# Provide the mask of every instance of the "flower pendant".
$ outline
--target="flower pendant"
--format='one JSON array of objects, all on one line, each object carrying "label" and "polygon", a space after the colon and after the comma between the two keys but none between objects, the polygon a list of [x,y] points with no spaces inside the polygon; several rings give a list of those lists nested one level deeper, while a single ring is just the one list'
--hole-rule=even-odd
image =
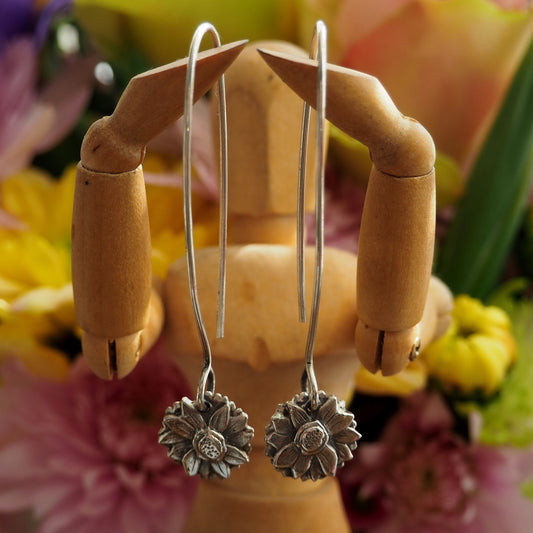
[{"label": "flower pendant", "polygon": [[335,476],[336,470],[353,457],[352,453],[357,447],[357,441],[361,436],[356,430],[356,424],[353,414],[345,409],[344,401],[339,402],[335,396],[319,391],[318,407],[313,410],[308,392],[302,392],[286,403],[279,404],[266,429],[266,443],[265,454],[270,457],[275,468],[285,476],[296,478],[317,480],[329,476]]},{"label": "flower pendant", "polygon": [[225,396],[207,391],[205,395],[205,408],[200,410],[200,405],[186,397],[167,408],[159,434],[159,443],[168,448],[168,456],[184,467],[186,473],[190,476],[198,474],[203,478],[229,478],[231,468],[249,462],[250,442],[254,433],[253,428],[247,424],[248,416]]}]

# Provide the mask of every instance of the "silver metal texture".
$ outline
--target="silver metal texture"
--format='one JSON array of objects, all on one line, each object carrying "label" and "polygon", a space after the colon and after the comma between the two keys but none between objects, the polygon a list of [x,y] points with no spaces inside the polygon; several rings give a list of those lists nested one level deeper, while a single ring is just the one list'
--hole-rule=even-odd
[{"label": "silver metal texture", "polygon": [[[317,56],[318,62],[316,136],[316,171],[315,226],[316,230],[315,241],[315,267],[313,300],[305,352],[306,365],[302,379],[307,382],[305,390],[310,392],[313,407],[317,406],[318,392],[318,387],[314,371],[313,355],[318,319],[323,267],[324,227],[324,168],[325,128],[326,77],[327,43],[327,30],[325,24],[321,21],[317,21],[312,38],[310,57]],[[305,317],[304,242],[304,196],[305,172],[307,152],[306,146],[308,137],[309,121],[309,105],[304,102],[298,182],[298,223],[297,227],[298,237],[297,249],[299,309],[300,321],[305,321]]]},{"label": "silver metal texture", "polygon": [[[203,478],[228,478],[232,468],[248,462],[254,430],[247,424],[248,416],[227,397],[215,392],[215,378],[212,366],[212,354],[200,308],[198,297],[194,251],[191,188],[191,142],[193,93],[195,77],[195,66],[201,41],[206,32],[210,32],[215,45],[220,46],[220,39],[214,27],[208,23],[203,23],[196,30],[191,43],[186,79],[184,117],[183,148],[183,173],[184,213],[188,276],[190,295],[204,356],[202,372],[199,380],[195,402],[186,397],[167,408],[159,434],[159,443],[167,447],[169,457],[183,466],[187,474],[191,476],[198,474]],[[223,337],[224,329],[227,226],[227,184],[228,180],[227,157],[227,133],[225,87],[223,76],[219,79],[221,155],[220,245],[219,293],[217,320],[217,337]]]},{"label": "silver metal texture", "polygon": [[247,424],[248,416],[225,396],[207,391],[203,407],[186,397],[167,408],[159,434],[159,443],[168,448],[168,456],[181,465],[189,476],[198,475],[203,478],[228,478],[231,469],[249,461],[249,455],[254,430]]},{"label": "silver metal texture", "polygon": [[357,448],[357,441],[361,436],[356,430],[354,415],[345,409],[344,401],[338,401],[335,396],[319,391],[317,408],[313,408],[310,396],[307,392],[302,392],[286,403],[279,404],[266,429],[266,443],[265,454],[270,457],[275,468],[285,476],[315,481],[328,476],[335,476],[336,470],[353,457],[352,452]]},{"label": "silver metal texture", "polygon": [[[186,79],[183,130],[183,190],[185,234],[190,295],[204,355],[204,365],[198,387],[197,394],[197,402],[203,406],[203,398],[207,390],[214,391],[214,374],[212,368],[212,356],[198,299],[194,249],[191,189],[191,157],[192,119],[195,73],[196,62],[201,42],[205,34],[210,32],[214,45],[221,46],[220,38],[214,26],[209,23],[203,23],[196,29],[191,42]],[[224,333],[227,226],[227,189],[228,185],[227,142],[227,122],[224,75],[218,80],[221,148],[221,174],[219,247],[220,251],[217,321],[217,337],[222,338]]]},{"label": "silver metal texture", "polygon": [[[352,452],[357,446],[357,440],[362,436],[355,430],[356,424],[353,414],[345,409],[345,404],[334,396],[319,390],[314,370],[313,356],[318,320],[323,267],[324,229],[324,161],[325,139],[326,67],[326,55],[327,31],[324,23],[318,20],[313,33],[310,57],[318,59],[316,150],[316,203],[315,207],[316,227],[314,292],[305,352],[305,365],[301,380],[302,392],[286,403],[279,404],[266,429],[266,443],[265,454],[270,457],[273,466],[285,476],[315,481],[326,476],[335,476],[337,469],[343,466],[345,462],[353,457]],[[305,301],[304,240],[304,192],[310,105],[305,102],[303,112],[298,179],[298,219],[297,230],[298,300],[300,321],[306,321]]]}]

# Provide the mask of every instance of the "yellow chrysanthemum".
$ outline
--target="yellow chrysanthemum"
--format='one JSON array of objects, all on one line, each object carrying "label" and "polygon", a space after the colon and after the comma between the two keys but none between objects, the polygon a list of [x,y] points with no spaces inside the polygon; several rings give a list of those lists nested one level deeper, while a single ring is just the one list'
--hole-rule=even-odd
[{"label": "yellow chrysanthemum", "polygon": [[[152,247],[152,265],[153,273],[161,279],[165,278],[169,266],[186,252],[185,243],[183,207],[183,192],[176,180],[170,183],[166,180],[162,184],[151,182],[146,185]],[[218,207],[211,201],[207,200],[192,192],[192,203],[194,222],[193,228],[195,249],[218,244]],[[166,159],[158,155],[152,154],[147,156],[143,164],[145,172],[166,174],[180,172],[182,166],[175,161]]]},{"label": "yellow chrysanthemum", "polygon": [[16,356],[37,374],[51,378],[65,378],[68,370],[68,361],[64,351],[59,348],[64,338],[70,337],[75,328],[75,317],[72,297],[70,255],[70,232],[75,172],[74,168],[69,168],[61,180],[54,180],[42,172],[30,168],[1,183],[1,201],[3,209],[18,219],[25,227],[21,230],[0,229],[0,301],[2,312],[0,319],[0,357]]},{"label": "yellow chrysanthemum", "polygon": [[383,376],[380,371],[374,374],[370,372],[361,365],[356,372],[355,383],[357,392],[371,395],[402,396],[407,396],[419,390],[424,389],[427,383],[427,367],[419,360],[415,360],[406,367],[403,371],[391,376]]},{"label": "yellow chrysanthemum", "polygon": [[[58,181],[38,170],[29,169],[15,175],[0,184],[0,207],[20,221],[24,226],[23,230],[0,229],[0,357],[16,356],[37,374],[51,378],[65,378],[68,368],[67,353],[73,354],[78,345],[78,328],[76,324],[71,281],[71,226],[75,179],[75,167],[71,166]],[[148,184],[146,188],[152,240],[152,264],[154,274],[164,280],[170,264],[185,252],[185,241],[183,229],[183,196],[176,179],[170,185],[166,179],[160,184]],[[197,248],[218,243],[218,209],[212,202],[193,194],[194,228],[195,244]],[[144,167],[147,172],[174,173],[179,170],[178,162],[157,156],[150,156],[145,160]]]},{"label": "yellow chrysanthemum", "polygon": [[466,394],[480,392],[489,395],[497,391],[516,355],[516,346],[511,330],[511,324],[506,312],[495,306],[485,306],[478,300],[465,295],[456,297],[452,314],[453,321],[448,331],[439,339],[427,347],[422,354],[422,360],[427,365],[429,374],[439,380],[446,388]]}]

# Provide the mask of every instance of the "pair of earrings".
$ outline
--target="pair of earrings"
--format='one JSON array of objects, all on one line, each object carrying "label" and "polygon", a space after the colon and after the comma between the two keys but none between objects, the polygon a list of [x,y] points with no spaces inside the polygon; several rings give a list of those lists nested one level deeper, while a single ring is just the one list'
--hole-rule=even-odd
[{"label": "pair of earrings", "polygon": [[[316,25],[312,40],[310,57],[318,60],[316,152],[316,243],[314,293],[305,353],[305,365],[301,380],[302,391],[289,401],[279,404],[266,429],[266,443],[265,454],[270,457],[273,466],[285,476],[314,480],[335,475],[337,469],[350,459],[360,437],[353,414],[345,409],[344,402],[319,390],[314,370],[313,355],[317,327],[323,265],[324,229],[324,160],[326,81],[326,27],[320,20]],[[216,30],[211,24],[204,23],[196,30],[191,43],[186,81],[184,119],[183,164],[184,211],[190,295],[204,355],[203,367],[194,402],[186,397],[167,408],[159,435],[159,442],[167,447],[169,457],[182,465],[188,475],[198,474],[204,478],[229,478],[231,469],[248,462],[254,430],[247,424],[248,416],[226,396],[216,393],[211,351],[199,306],[197,291],[192,224],[190,184],[191,180],[191,137],[193,92],[196,60],[200,44],[205,33],[210,32],[214,46],[220,46],[220,39]],[[224,79],[223,75],[218,82],[220,101],[221,175],[219,296],[217,315],[217,338],[223,337],[225,300],[225,265],[227,230],[227,124]],[[304,191],[310,111],[310,106],[304,102],[302,123],[298,180],[298,233],[297,252],[299,317],[302,322],[306,321],[304,286]]]}]

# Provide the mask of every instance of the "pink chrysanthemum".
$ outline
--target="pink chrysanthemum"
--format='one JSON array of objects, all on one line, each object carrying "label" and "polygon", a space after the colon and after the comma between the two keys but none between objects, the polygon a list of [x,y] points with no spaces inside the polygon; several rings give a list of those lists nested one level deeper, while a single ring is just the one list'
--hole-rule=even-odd
[{"label": "pink chrysanthemum", "polygon": [[157,434],[166,406],[187,393],[184,381],[159,344],[141,362],[135,372],[121,381],[104,382],[92,374],[83,359],[76,363],[68,380],[62,383],[48,382],[30,375],[19,366],[5,363],[0,397],[0,512],[14,512],[31,508],[39,525],[38,533],[92,533],[96,532],[153,533],[175,533],[181,530],[196,484],[167,458],[165,451],[157,442]]},{"label": "pink chrysanthemum", "polygon": [[379,443],[361,445],[357,461],[340,473],[347,510],[354,528],[370,527],[373,533],[500,533],[527,533],[533,518],[533,503],[521,495],[519,485],[523,477],[518,471],[515,452],[469,443],[454,431],[452,416],[438,395],[416,394],[409,398],[396,416],[386,426]]},{"label": "pink chrysanthemum", "polygon": [[[325,196],[325,218],[324,237],[326,246],[342,249],[354,253],[358,252],[358,244],[365,193],[364,188],[349,177],[340,173],[333,165],[329,165],[327,169]],[[308,239],[308,243],[312,245],[315,241],[315,214],[307,215],[306,223]]]}]

